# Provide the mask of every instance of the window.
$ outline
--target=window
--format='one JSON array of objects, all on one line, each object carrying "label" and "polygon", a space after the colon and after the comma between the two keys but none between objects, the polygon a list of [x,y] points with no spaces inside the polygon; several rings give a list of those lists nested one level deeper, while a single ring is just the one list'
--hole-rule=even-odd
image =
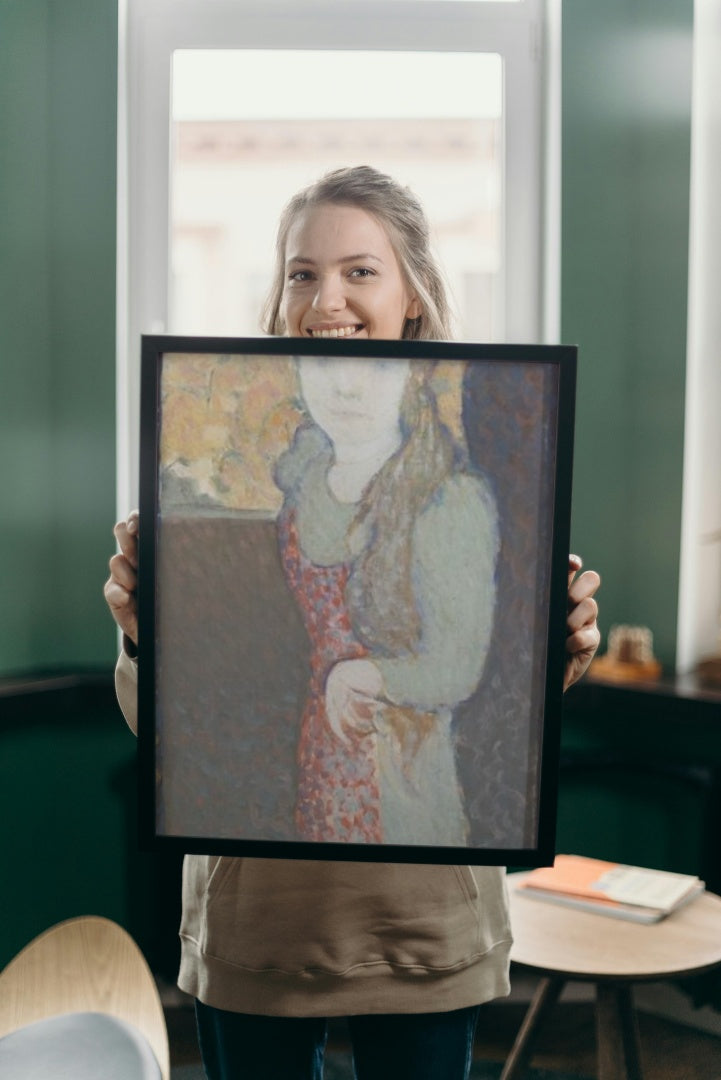
[{"label": "window", "polygon": [[137,412],[140,335],[145,332],[254,334],[268,283],[274,231],[280,209],[295,190],[331,168],[364,160],[409,183],[425,203],[458,316],[458,336],[469,339],[521,341],[555,340],[554,275],[547,268],[557,245],[553,232],[544,231],[544,175],[552,159],[544,156],[542,133],[548,134],[546,55],[552,21],[542,0],[313,0],[300,5],[282,0],[126,0],[120,5],[118,365],[118,508],[124,513],[137,497]]},{"label": "window", "polygon": [[[276,224],[285,202],[293,193],[331,168],[369,162],[411,187],[421,199],[432,224],[436,251],[447,275],[457,314],[457,337],[497,341],[502,335],[502,132],[503,70],[497,54],[290,50],[185,50],[174,53],[172,69],[173,136],[171,150],[169,330],[181,333],[257,334],[262,301],[271,278]],[[255,88],[262,83],[270,88],[259,103]]]}]

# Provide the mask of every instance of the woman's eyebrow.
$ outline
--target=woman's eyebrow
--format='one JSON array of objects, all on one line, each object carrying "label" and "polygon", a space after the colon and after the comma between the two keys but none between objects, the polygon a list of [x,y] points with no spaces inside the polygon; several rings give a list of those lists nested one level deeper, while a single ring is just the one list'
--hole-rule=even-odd
[{"label": "woman's eyebrow", "polygon": [[383,261],[380,257],[371,253],[358,253],[341,258],[339,261],[343,263],[370,260],[382,263]]},{"label": "woman's eyebrow", "polygon": [[[341,263],[345,263],[371,260],[383,264],[383,260],[378,256],[371,253],[359,253],[341,257],[338,261]],[[288,257],[287,261],[287,265],[294,264],[309,265],[313,266],[316,265],[316,261],[308,257],[297,255]]]}]

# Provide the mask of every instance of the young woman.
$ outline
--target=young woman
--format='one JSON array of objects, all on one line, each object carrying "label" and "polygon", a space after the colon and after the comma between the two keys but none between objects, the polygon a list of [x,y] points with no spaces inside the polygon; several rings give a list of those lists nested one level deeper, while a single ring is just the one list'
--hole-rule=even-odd
[{"label": "young woman", "polygon": [[[180,986],[196,998],[201,1049],[208,1078],[320,1078],[328,1016],[348,1016],[358,1080],[460,1080],[468,1075],[478,1005],[508,992],[508,961],[511,939],[502,868],[287,861],[187,856],[184,868]],[[363,166],[330,174],[292,200],[280,223],[276,277],[268,307],[267,331],[309,337],[448,338],[448,310],[441,280],[430,253],[425,215],[413,194],[374,170]],[[383,615],[383,598],[372,597],[376,551],[363,541],[385,500],[371,496],[403,452],[403,409],[419,409],[409,393],[409,374],[392,386],[386,387],[387,420],[371,432],[358,416],[358,429],[370,438],[346,438],[355,421],[348,415],[333,436],[336,409],[318,371],[301,372],[303,392],[324,438],[302,452],[311,460],[318,451],[336,515],[335,539],[349,546],[340,562],[327,526],[313,534],[313,494],[298,477],[318,478],[292,454],[280,463],[278,479],[287,495],[279,526],[288,577],[321,567],[329,576],[322,588],[339,595],[334,574],[347,575],[349,615],[320,680],[311,694],[307,719],[343,746],[363,739],[395,700],[391,650],[383,639],[392,620]],[[136,585],[138,518],[135,512],[114,528],[121,552],[112,558],[104,595],[127,642],[117,666],[117,693],[128,721],[134,725],[137,670],[132,657],[137,639]],[[583,674],[598,645],[595,572],[577,575],[581,560],[570,557],[566,687]],[[325,784],[332,792],[337,781],[316,766],[308,737],[309,762],[299,804],[299,823],[311,832],[338,829],[334,792],[328,812],[318,802]],[[412,618],[418,597],[408,594],[407,561],[420,558],[405,537],[401,544],[399,588],[409,616],[400,621],[407,654],[425,627]],[[476,478],[454,476],[441,439],[436,467],[420,491],[455,485]],[[489,566],[494,548],[492,505],[479,486],[475,503],[485,518],[483,556]],[[383,809],[383,781],[372,759],[365,780],[378,785],[378,805]],[[417,741],[419,701],[403,702],[413,715],[405,727]],[[436,700],[430,702],[428,730],[440,725]],[[403,729],[403,720],[387,720],[392,735]],[[410,507],[408,520],[416,523],[419,507]],[[458,825],[457,807],[448,814]]]}]

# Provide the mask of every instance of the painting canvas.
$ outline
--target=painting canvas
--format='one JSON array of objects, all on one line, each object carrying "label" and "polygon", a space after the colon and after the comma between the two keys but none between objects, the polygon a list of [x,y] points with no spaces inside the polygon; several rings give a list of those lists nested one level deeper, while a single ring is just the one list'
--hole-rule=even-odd
[{"label": "painting canvas", "polygon": [[576,350],[564,347],[293,339],[216,339],[149,337],[143,339],[141,420],[140,679],[141,830],[146,844],[198,852],[310,858],[537,865],[552,858],[564,650]]}]

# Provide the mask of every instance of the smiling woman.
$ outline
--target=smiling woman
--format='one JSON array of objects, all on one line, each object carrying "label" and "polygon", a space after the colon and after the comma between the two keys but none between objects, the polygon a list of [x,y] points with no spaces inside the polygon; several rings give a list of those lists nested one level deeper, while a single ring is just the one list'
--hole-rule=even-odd
[{"label": "smiling woman", "polygon": [[374,168],[363,166],[334,170],[293,197],[284,210],[277,234],[275,274],[263,323],[268,333],[298,336],[328,336],[448,340],[451,336],[449,307],[440,271],[432,256],[428,224],[422,206],[414,194]]},{"label": "smiling woman", "polygon": [[286,279],[282,308],[286,332],[297,336],[351,336],[396,339],[401,337],[406,320],[419,316],[420,307],[403,278],[395,253],[386,232],[377,220],[367,212],[355,206],[324,205],[309,209],[290,229],[287,240]]}]

